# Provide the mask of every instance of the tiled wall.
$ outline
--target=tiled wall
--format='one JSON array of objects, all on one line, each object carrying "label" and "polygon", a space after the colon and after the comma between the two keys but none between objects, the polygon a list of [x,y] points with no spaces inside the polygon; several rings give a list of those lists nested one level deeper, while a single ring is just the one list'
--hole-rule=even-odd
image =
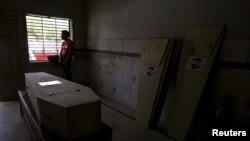
[{"label": "tiled wall", "polygon": [[133,109],[136,110],[137,97],[138,81],[139,63],[140,59],[141,47],[141,39],[112,39],[87,39],[87,49],[90,50],[87,54],[87,59],[86,84],[90,86],[96,93]]},{"label": "tiled wall", "polygon": [[[87,54],[86,71],[86,84],[90,86],[98,95],[104,96],[114,101],[129,107],[136,110],[136,105],[137,101],[139,65],[140,65],[141,43],[143,39],[104,38],[94,38],[90,39],[87,39],[87,49],[90,50]],[[245,64],[250,63],[250,39],[224,39],[219,56],[220,61],[239,63]],[[236,79],[233,77],[227,81],[233,81]],[[224,73],[228,72],[227,68]],[[220,82],[225,83],[224,80]]]},{"label": "tiled wall", "polygon": [[[223,1],[211,1],[207,0],[201,1],[195,0],[187,1],[183,0],[177,1],[151,0],[105,1],[101,0],[86,0],[88,7],[86,7],[87,19],[87,27],[88,47],[92,49],[108,51],[109,50],[131,52],[137,52],[137,48],[132,46],[138,46],[132,38],[169,37],[178,38],[182,38],[184,33],[185,27],[195,25],[226,25],[227,29],[226,38],[222,46],[221,52],[219,55],[220,60],[228,62],[241,63],[243,64],[250,63],[250,29],[249,27],[250,19],[246,13],[249,13],[249,1],[227,1],[227,4]],[[100,75],[95,77],[104,77],[105,70],[101,71],[104,65],[102,61],[104,54],[90,53],[90,57],[96,56],[100,59],[92,60],[98,64],[93,63],[91,67],[97,67],[96,72]],[[115,66],[116,73],[121,73],[118,75],[122,77],[123,71],[129,71],[125,69],[119,70],[119,66]],[[119,55],[115,55],[115,59],[107,59],[117,63]],[[138,57],[132,57],[132,66],[135,64],[133,60],[139,61]],[[99,83],[100,80],[96,81],[92,80],[92,83]],[[235,77],[231,77],[229,81],[234,81]],[[237,67],[235,71],[241,73]],[[88,68],[91,73],[93,68]],[[232,11],[232,9],[242,9]],[[113,100],[118,98],[113,96]],[[103,38],[101,39],[92,39],[94,38]],[[87,74],[90,78],[92,75]],[[179,8],[175,8],[177,4]],[[123,39],[125,38],[130,38],[132,39]],[[105,93],[102,90],[101,93]],[[94,86],[99,86],[91,84]]]}]

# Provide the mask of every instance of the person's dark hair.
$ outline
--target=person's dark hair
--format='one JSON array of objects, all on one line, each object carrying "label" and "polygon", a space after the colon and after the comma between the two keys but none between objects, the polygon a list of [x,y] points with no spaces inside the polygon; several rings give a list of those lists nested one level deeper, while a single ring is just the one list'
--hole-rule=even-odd
[{"label": "person's dark hair", "polygon": [[70,37],[70,35],[69,31],[65,30],[60,31],[62,32],[62,34],[68,37]]}]

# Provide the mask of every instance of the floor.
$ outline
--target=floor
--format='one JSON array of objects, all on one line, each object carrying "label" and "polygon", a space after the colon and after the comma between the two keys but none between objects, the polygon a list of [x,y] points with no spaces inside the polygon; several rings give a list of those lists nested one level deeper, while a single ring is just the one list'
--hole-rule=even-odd
[{"label": "floor", "polygon": [[[172,141],[172,140],[161,134],[152,130],[142,127],[135,122],[136,121],[115,110],[111,109],[111,108],[104,105],[102,105],[102,121],[104,122],[113,128],[113,141],[168,141]],[[30,140],[27,129],[26,129],[25,125],[20,116],[20,109],[18,101],[12,101],[10,102],[0,102],[0,141],[30,141]]]},{"label": "floor", "polygon": [[18,101],[14,101],[12,102],[0,102],[0,141],[30,141],[29,135],[25,125],[20,116],[20,109]]},{"label": "floor", "polygon": [[133,119],[137,118],[136,117],[136,110],[133,109],[129,107],[113,101],[113,100],[107,98],[103,96],[101,96],[101,100],[102,104],[107,106],[114,110],[119,112],[124,115]]}]

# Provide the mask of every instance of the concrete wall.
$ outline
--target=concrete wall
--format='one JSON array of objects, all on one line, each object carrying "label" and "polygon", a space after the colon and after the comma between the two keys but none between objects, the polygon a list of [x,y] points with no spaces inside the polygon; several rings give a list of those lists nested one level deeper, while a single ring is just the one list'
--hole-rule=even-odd
[{"label": "concrete wall", "polygon": [[227,38],[250,38],[250,30],[248,26],[250,22],[248,15],[250,6],[250,2],[246,0],[237,1],[229,0],[190,0],[192,1],[178,0],[173,1],[171,0],[112,0],[107,1],[97,0],[89,0],[88,5],[89,9],[88,14],[88,37],[95,37],[105,38],[112,37],[119,38],[117,37],[133,38],[156,37],[169,36],[178,37],[182,36],[184,27],[188,25],[227,25],[228,29]]},{"label": "concrete wall", "polygon": [[[88,78],[87,80],[91,82],[92,86],[98,86],[100,77],[105,78],[105,83],[109,83],[108,79],[110,74],[105,73],[106,69],[102,68],[106,61],[116,62],[124,56],[117,52],[125,52],[128,50],[134,49],[139,50],[140,46],[139,42],[145,38],[166,37],[182,38],[183,36],[185,27],[191,25],[227,25],[227,33],[219,57],[221,61],[247,64],[248,66],[250,62],[250,20],[249,16],[250,10],[250,2],[246,0],[237,1],[219,0],[193,0],[189,1],[181,0],[113,0],[106,1],[98,0],[88,0],[87,3],[88,7],[87,12],[87,36],[88,40],[87,47],[94,50],[109,50],[118,53],[111,55],[106,53],[98,54],[95,51],[88,54],[94,58],[89,60],[88,65],[101,65],[93,69],[90,66],[88,70],[89,74],[98,72],[99,74],[97,79]],[[102,95],[133,108],[136,109],[136,103],[130,103],[137,95],[136,91],[138,85],[131,82],[128,76],[122,77],[124,76],[123,72],[133,74],[138,80],[138,75],[123,68],[122,70],[117,66],[113,67],[106,67],[113,72],[117,72],[117,75],[111,76],[121,80],[109,85],[102,89],[95,87],[95,90]],[[113,85],[122,85],[123,82],[130,87],[134,87],[135,90],[132,95],[127,91],[112,93]],[[135,60],[132,61],[132,65],[140,61],[140,57],[130,57]],[[139,41],[136,43],[131,43],[130,45],[126,45],[126,41],[132,41],[134,40]],[[230,66],[229,68],[220,70],[227,72],[231,70]],[[236,72],[241,72],[241,69],[233,69]],[[233,82],[235,78],[226,79]],[[220,85],[226,84],[224,80]],[[249,75],[249,70],[246,75],[245,78]],[[236,92],[240,88],[235,88]],[[138,72],[137,68],[134,72]],[[138,50],[137,54],[141,52]]]}]

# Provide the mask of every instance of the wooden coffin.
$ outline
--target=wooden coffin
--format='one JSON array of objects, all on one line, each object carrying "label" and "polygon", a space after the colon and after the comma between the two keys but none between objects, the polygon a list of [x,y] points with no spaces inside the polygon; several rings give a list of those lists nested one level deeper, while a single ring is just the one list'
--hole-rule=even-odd
[{"label": "wooden coffin", "polygon": [[[42,127],[68,140],[74,140],[81,137],[95,132],[99,130],[101,126],[100,103],[100,98],[89,88],[63,79],[59,77],[42,72],[38,72],[34,73],[25,73],[26,89],[31,100],[31,102],[39,122]],[[50,82],[59,82],[54,84]]]}]

